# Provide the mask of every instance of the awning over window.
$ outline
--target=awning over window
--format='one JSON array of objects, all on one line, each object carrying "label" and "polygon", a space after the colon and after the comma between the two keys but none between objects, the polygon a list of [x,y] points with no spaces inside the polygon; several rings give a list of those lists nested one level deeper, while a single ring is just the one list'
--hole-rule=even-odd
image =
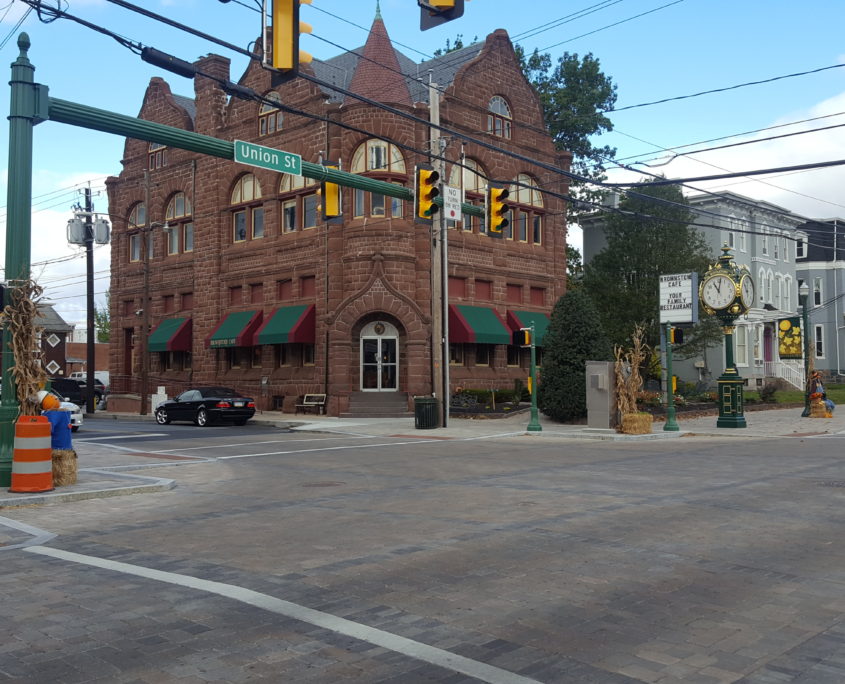
[{"label": "awning over window", "polygon": [[449,341],[455,343],[506,344],[510,344],[512,340],[512,334],[498,313],[492,308],[463,305],[449,305]]},{"label": "awning over window", "polygon": [[191,351],[192,341],[192,319],[188,317],[163,319],[148,337],[148,351],[153,352],[182,351]]},{"label": "awning over window", "polygon": [[314,344],[316,337],[316,322],[315,305],[303,305],[280,307],[266,320],[256,335],[256,345],[262,345],[294,343]]},{"label": "awning over window", "polygon": [[507,314],[507,320],[508,324],[513,331],[529,327],[533,324],[535,328],[535,346],[542,346],[545,333],[550,321],[549,317],[546,313],[527,311],[509,310]]},{"label": "awning over window", "polygon": [[206,341],[206,346],[213,348],[244,347],[255,346],[255,334],[263,319],[263,311],[243,311],[230,313],[221,320]]}]

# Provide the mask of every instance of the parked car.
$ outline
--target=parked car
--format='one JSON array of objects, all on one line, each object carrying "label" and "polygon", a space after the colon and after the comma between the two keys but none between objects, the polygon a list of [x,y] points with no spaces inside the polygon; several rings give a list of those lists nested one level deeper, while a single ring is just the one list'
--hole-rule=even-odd
[{"label": "parked car", "polygon": [[[58,377],[54,378],[50,378],[51,388],[64,399],[80,406],[85,406],[87,394],[85,390],[86,386],[77,380],[63,377]],[[95,386],[94,392],[95,398],[95,406],[101,402],[104,393]]]},{"label": "parked car", "polygon": [[[94,375],[95,377],[95,386],[102,388],[104,393],[108,393],[109,383],[109,371],[95,371]],[[83,371],[75,371],[70,373],[67,377],[86,383],[87,378],[87,372]]]},{"label": "parked car", "polygon": [[253,399],[245,396],[229,388],[221,387],[198,387],[184,391],[174,399],[169,399],[159,405],[155,410],[156,422],[163,425],[175,421],[191,421],[202,427],[218,422],[232,422],[238,425],[244,425],[255,413],[255,404]]}]

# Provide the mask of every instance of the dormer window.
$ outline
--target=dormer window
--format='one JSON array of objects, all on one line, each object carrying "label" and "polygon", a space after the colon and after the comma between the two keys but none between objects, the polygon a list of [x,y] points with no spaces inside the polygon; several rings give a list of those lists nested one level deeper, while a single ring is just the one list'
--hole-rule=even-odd
[{"label": "dormer window", "polygon": [[491,98],[488,107],[488,121],[487,132],[499,137],[510,139],[512,134],[512,119],[511,110],[506,100],[502,97],[497,95]]},{"label": "dormer window", "polygon": [[277,92],[270,92],[264,96],[265,102],[262,103],[259,112],[259,135],[263,136],[271,134],[282,129],[283,121],[283,113],[278,106],[274,106],[272,103],[282,104],[280,96]]}]

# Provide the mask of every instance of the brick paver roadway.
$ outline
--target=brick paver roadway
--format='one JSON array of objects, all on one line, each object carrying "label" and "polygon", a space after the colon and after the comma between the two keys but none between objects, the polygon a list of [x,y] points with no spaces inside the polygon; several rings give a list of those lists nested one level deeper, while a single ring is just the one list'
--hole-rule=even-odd
[{"label": "brick paver roadway", "polygon": [[177,480],[173,491],[0,511],[0,682],[453,682],[845,682],[845,512],[845,440],[841,435],[760,440],[711,437],[635,443],[592,442],[531,437],[477,440],[367,439],[315,434],[285,436],[284,443],[243,444],[226,459],[207,449],[202,462],[172,462],[138,472]]}]

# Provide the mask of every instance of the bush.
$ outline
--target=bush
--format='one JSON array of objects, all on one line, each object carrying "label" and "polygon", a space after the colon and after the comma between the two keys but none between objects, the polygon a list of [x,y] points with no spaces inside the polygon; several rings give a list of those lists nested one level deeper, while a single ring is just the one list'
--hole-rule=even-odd
[{"label": "bush", "polygon": [[598,314],[590,298],[582,290],[574,290],[566,294],[558,300],[553,310],[550,323],[544,336],[544,348],[542,380],[538,388],[538,406],[546,415],[560,422],[586,417],[586,395],[585,362],[589,360],[603,361],[612,359],[612,350],[609,342],[603,331]]},{"label": "bush", "polygon": [[768,403],[768,402],[776,402],[775,396],[776,392],[785,390],[789,388],[789,385],[781,378],[776,378],[766,382],[766,384],[760,389],[759,394],[760,401]]}]

